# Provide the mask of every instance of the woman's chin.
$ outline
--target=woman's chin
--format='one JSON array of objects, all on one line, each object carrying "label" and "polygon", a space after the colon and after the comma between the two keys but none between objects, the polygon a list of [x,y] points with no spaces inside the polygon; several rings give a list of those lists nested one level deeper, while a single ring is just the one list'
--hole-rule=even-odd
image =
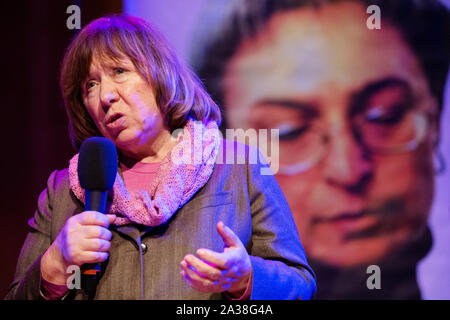
[{"label": "woman's chin", "polygon": [[117,148],[121,149],[125,151],[128,149],[132,149],[139,144],[138,143],[137,139],[138,140],[135,134],[129,132],[129,130],[123,130],[120,132],[112,139]]},{"label": "woman's chin", "polygon": [[389,235],[383,235],[362,239],[356,239],[334,244],[327,243],[323,243],[307,250],[312,258],[337,267],[345,268],[371,264],[379,262],[383,260],[389,255],[398,247],[399,247],[409,240],[402,235],[400,238],[398,234],[393,234]]}]

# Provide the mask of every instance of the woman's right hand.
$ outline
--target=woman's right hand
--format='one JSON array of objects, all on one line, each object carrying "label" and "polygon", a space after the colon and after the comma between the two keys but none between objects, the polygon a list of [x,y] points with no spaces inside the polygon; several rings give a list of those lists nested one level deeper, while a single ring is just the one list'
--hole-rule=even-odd
[{"label": "woman's right hand", "polygon": [[85,211],[81,213],[73,216],[67,220],[63,228],[53,243],[44,254],[41,261],[41,269],[44,279],[55,284],[66,284],[66,280],[72,274],[67,272],[67,268],[72,265],[80,266],[87,263],[99,263],[105,261],[108,257],[108,252],[110,248],[110,242],[112,234],[108,227],[116,219],[115,215],[107,215],[94,211]]}]

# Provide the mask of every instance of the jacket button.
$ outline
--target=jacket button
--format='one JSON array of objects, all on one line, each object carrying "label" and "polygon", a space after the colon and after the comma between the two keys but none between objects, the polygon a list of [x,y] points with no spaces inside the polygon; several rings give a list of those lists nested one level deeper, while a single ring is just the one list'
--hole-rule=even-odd
[{"label": "jacket button", "polygon": [[147,251],[148,247],[145,243],[141,243],[141,248],[142,254],[145,254]]}]

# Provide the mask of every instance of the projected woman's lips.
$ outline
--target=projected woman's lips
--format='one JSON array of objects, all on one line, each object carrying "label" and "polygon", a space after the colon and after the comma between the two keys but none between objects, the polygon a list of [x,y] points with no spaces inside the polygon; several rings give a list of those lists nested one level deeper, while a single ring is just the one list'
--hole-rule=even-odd
[{"label": "projected woman's lips", "polygon": [[367,212],[361,211],[362,212],[350,213],[342,213],[334,217],[330,218],[318,218],[314,219],[314,223],[315,223],[317,227],[325,229],[330,229],[330,231],[339,231],[342,235],[346,236],[351,234],[355,232],[361,232],[375,225],[379,220],[377,217]]},{"label": "projected woman's lips", "polygon": [[370,237],[376,236],[392,227],[395,220],[398,219],[398,212],[403,212],[404,210],[405,203],[398,199],[388,199],[377,205],[371,206],[367,208],[353,211],[348,211],[342,210],[332,215],[322,216],[319,215],[312,219],[312,225],[317,228],[326,233],[337,232],[346,239]]}]

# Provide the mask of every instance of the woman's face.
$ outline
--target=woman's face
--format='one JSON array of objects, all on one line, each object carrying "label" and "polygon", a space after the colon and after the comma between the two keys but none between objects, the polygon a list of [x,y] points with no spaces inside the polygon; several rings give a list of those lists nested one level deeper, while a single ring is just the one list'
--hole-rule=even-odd
[{"label": "woman's face", "polygon": [[90,68],[90,72],[82,86],[82,96],[85,107],[101,133],[107,138],[111,139],[120,150],[126,154],[132,155],[149,145],[153,144],[163,134],[167,134],[167,130],[163,125],[163,117],[156,103],[153,89],[137,71],[130,59],[124,57],[119,63],[109,60],[105,61],[94,55]]},{"label": "woman's face", "polygon": [[[308,256],[338,266],[349,266],[377,261],[398,246],[422,234],[425,228],[433,192],[433,177],[431,137],[427,136],[422,144],[412,151],[386,155],[375,154],[367,151],[354,132],[355,120],[361,114],[387,114],[387,121],[375,123],[381,133],[396,121],[392,115],[417,109],[428,111],[432,101],[427,84],[415,57],[395,29],[382,21],[382,30],[367,30],[366,25],[367,14],[364,7],[350,2],[323,6],[320,10],[307,8],[276,14],[258,35],[244,42],[230,61],[224,77],[224,102],[227,109],[227,120],[231,128],[315,128],[326,135],[326,139],[318,139],[317,146],[325,150],[319,161],[307,171],[289,175],[278,173],[276,177],[287,198]],[[301,147],[298,142],[304,131],[285,135],[280,134],[280,159],[301,158],[303,153],[314,154],[314,150]]]}]

